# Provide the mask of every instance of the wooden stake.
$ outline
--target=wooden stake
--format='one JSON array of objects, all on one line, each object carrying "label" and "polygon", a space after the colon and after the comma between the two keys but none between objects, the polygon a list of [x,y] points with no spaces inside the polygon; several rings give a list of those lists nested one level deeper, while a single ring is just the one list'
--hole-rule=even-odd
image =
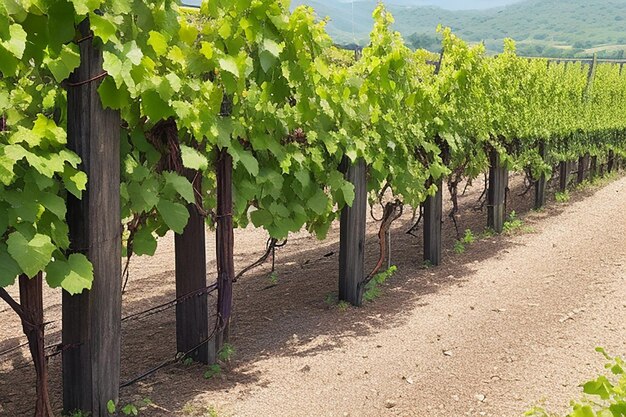
[{"label": "wooden stake", "polygon": [[[91,417],[108,417],[107,402],[111,400],[117,402],[119,396],[121,327],[121,224],[120,201],[120,113],[103,109],[97,90],[100,80],[88,82],[103,73],[101,52],[93,44],[91,39],[87,39],[79,44],[81,64],[70,77],[70,82],[75,85],[68,88],[68,147],[82,158],[82,168],[88,175],[88,184],[81,201],[68,195],[68,221],[72,252],[85,253],[94,267],[94,280],[90,291],[74,296],[64,292],[62,311],[63,325],[62,334],[63,344],[77,346],[63,352],[63,395],[64,411],[69,412],[79,410],[90,413]],[[90,35],[90,23],[86,20],[79,25],[79,31],[84,38]]]},{"label": "wooden stake", "polygon": [[489,190],[488,188],[488,227],[500,234],[503,230],[505,215],[505,199],[508,171],[505,167],[501,165],[500,155],[497,151],[492,149],[490,153]]},{"label": "wooden stake", "polygon": [[[189,204],[188,209],[190,216],[189,221],[182,234],[175,234],[176,293],[177,298],[183,297],[195,291],[206,288],[207,284],[206,252],[205,241],[205,226],[204,217],[199,213],[195,204]],[[195,349],[188,357],[198,362],[209,363],[208,349],[209,323],[207,294],[202,294],[184,300],[176,306],[176,327],[177,351],[183,353]],[[189,170],[186,176],[193,184],[195,189],[201,189],[202,176],[196,171]]]},{"label": "wooden stake", "polygon": [[442,178],[436,182],[437,188],[437,193],[433,196],[429,196],[423,204],[424,208],[424,261],[429,263],[434,266],[440,265],[442,260],[442,197],[443,193],[442,186]]},{"label": "wooden stake", "polygon": [[347,206],[342,209],[340,224],[339,282],[339,299],[349,302],[353,305],[362,306],[362,291],[360,291],[360,283],[365,279],[364,268],[364,256],[365,234],[367,199],[366,168],[364,160],[360,159],[351,165],[346,157],[342,165],[346,180],[352,183],[355,189],[355,197],[352,207]]},{"label": "wooden stake", "polygon": [[232,215],[233,208],[232,183],[233,160],[225,148],[218,152],[216,175],[217,173],[217,210],[216,243],[218,282],[218,304],[217,308],[218,320],[218,328],[211,347],[209,349],[209,361],[214,364],[223,345],[229,341],[230,325],[230,320],[232,312],[232,291],[233,279],[235,275],[233,254],[234,250],[234,239]]}]

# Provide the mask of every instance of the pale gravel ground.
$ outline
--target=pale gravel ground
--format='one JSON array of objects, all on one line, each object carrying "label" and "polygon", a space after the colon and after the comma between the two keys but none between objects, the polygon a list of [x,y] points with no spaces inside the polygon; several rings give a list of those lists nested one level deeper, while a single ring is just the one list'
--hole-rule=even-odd
[{"label": "pale gravel ground", "polygon": [[244,384],[227,392],[214,392],[198,396],[193,403],[217,404],[218,410],[229,416],[501,416],[520,416],[531,404],[541,402],[558,410],[580,395],[578,384],[600,372],[604,361],[593,349],[601,345],[611,353],[625,355],[626,348],[626,179],[622,178],[584,200],[572,204],[559,216],[535,221],[537,233],[511,238],[513,246],[494,257],[474,264],[471,273],[463,277],[459,284],[419,298],[420,306],[406,311],[404,323],[361,337],[347,337],[339,348],[313,356],[272,357],[252,363],[245,371],[261,374],[261,383],[251,387]]}]

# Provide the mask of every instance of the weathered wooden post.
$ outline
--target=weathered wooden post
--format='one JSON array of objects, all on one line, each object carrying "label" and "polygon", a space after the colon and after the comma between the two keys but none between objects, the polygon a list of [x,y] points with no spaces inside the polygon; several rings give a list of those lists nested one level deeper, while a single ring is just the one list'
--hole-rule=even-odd
[{"label": "weathered wooden post", "polygon": [[488,191],[488,227],[492,229],[497,233],[501,233],[503,229],[505,217],[505,197],[508,174],[507,168],[501,164],[501,159],[499,154],[494,148],[490,152],[489,186]]},{"label": "weathered wooden post", "polygon": [[68,195],[68,221],[72,251],[84,253],[93,264],[94,278],[91,290],[75,296],[63,292],[62,317],[63,321],[62,336],[63,344],[74,346],[63,352],[63,407],[66,412],[77,410],[89,412],[92,417],[108,417],[107,402],[111,400],[117,402],[119,395],[121,324],[121,221],[120,198],[120,112],[103,109],[97,90],[100,81],[105,75],[102,66],[102,53],[92,44],[89,21],[85,20],[79,26],[79,30],[84,39],[80,44],[81,64],[70,77],[67,96],[68,104],[68,147],[82,158],[82,168],[88,175],[88,184],[81,201]]},{"label": "weathered wooden post", "polygon": [[440,265],[442,258],[442,212],[443,206],[442,201],[443,189],[442,191],[443,182],[441,178],[434,184],[438,187],[434,196],[428,196],[426,200],[423,204],[424,210],[424,261],[429,263],[434,266]]},{"label": "weathered wooden post", "polygon": [[[541,208],[545,205],[546,193],[546,177],[545,173],[542,173],[540,178],[535,182],[535,201],[534,208],[537,210]],[[546,149],[545,144],[542,140],[539,145],[539,154],[544,162],[546,158]]]},{"label": "weathered wooden post", "polygon": [[[192,352],[187,356],[194,360],[203,363],[209,363],[207,339],[209,335],[208,302],[205,289],[207,285],[206,255],[205,238],[205,225],[204,218],[199,212],[195,204],[189,204],[188,209],[190,215],[188,223],[182,234],[175,234],[176,298],[187,297],[176,305],[176,329],[177,351],[181,353]],[[201,173],[189,169],[186,176],[192,183],[195,189],[200,189],[202,180]],[[200,292],[194,295],[193,291]]]},{"label": "weathered wooden post", "polygon": [[598,157],[595,155],[590,158],[590,162],[589,175],[590,180],[594,180],[598,175]]},{"label": "weathered wooden post", "polygon": [[579,184],[583,182],[588,176],[589,164],[589,159],[590,157],[588,152],[584,155],[579,157],[578,164],[577,183]]},{"label": "weathered wooden post", "polygon": [[607,167],[608,173],[612,173],[614,169],[615,163],[615,154],[613,150],[609,150],[608,156],[608,160]]},{"label": "weathered wooden post", "polygon": [[569,183],[570,169],[570,163],[567,161],[561,161],[559,164],[559,188],[560,192],[565,192]]},{"label": "weathered wooden post", "polygon": [[346,157],[342,164],[346,180],[354,185],[355,196],[352,206],[345,206],[342,210],[340,220],[340,242],[339,265],[339,299],[349,302],[359,307],[362,303],[362,296],[360,284],[365,278],[364,269],[364,255],[367,197],[366,164],[362,158],[352,163]]},{"label": "weathered wooden post", "polygon": [[209,363],[215,363],[219,352],[229,340],[230,332],[230,320],[232,311],[234,268],[234,239],[232,214],[233,208],[232,180],[233,170],[233,160],[226,148],[219,150],[216,163],[217,191],[216,234],[216,245],[218,285],[217,323],[218,327],[209,347]]}]

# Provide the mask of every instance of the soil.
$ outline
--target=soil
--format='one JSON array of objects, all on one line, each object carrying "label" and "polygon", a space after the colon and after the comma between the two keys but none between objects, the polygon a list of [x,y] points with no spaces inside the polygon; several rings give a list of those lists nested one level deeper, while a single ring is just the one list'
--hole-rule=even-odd
[{"label": "soil", "polygon": [[[203,379],[206,366],[175,364],[121,391],[123,403],[149,398],[154,404],[140,411],[140,416],[467,416],[518,416],[537,403],[562,413],[570,400],[581,396],[579,384],[603,371],[604,358],[593,350],[600,345],[613,354],[626,357],[626,177],[602,187],[575,192],[565,205],[553,201],[541,212],[532,211],[533,192],[519,197],[524,188],[522,176],[512,176],[508,205],[524,222],[513,234],[482,238],[460,254],[454,252],[455,228],[447,218],[444,227],[444,265],[428,269],[421,263],[422,235],[410,236],[404,232],[411,226],[411,210],[395,223],[392,234],[392,262],[399,270],[382,288],[380,297],[361,308],[337,306],[338,224],[321,243],[304,232],[291,236],[287,245],[276,252],[277,282],[268,279],[270,262],[235,283],[235,314],[230,335],[236,353],[218,377]],[[123,326],[122,378],[123,382],[175,356],[175,311],[171,309],[140,320],[126,321]],[[174,247],[172,235],[162,239],[156,256],[133,258],[123,305],[123,316],[174,299]],[[28,416],[34,408],[34,371],[25,348],[0,356],[0,416]],[[483,189],[482,181],[476,181],[460,199],[461,211],[457,218],[460,230],[471,229],[476,237],[484,231],[486,212],[473,209]],[[236,231],[236,270],[240,270],[262,255],[267,237],[262,231],[249,229]],[[19,321],[7,307],[0,304],[0,353],[24,342]],[[59,343],[60,335],[60,292],[46,289],[47,344]],[[53,404],[60,411],[60,355],[49,359]],[[368,220],[367,269],[377,263],[377,221]],[[209,280],[215,280],[214,233],[207,233]]]}]

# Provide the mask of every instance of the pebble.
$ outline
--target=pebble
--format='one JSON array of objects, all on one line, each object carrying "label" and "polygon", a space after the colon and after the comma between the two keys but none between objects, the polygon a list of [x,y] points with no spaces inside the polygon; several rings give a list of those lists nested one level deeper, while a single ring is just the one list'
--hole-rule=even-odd
[{"label": "pebble", "polygon": [[385,407],[389,409],[395,407],[397,405],[395,401],[389,399],[385,401]]},{"label": "pebble", "polygon": [[483,394],[479,394],[475,395],[475,397],[478,401],[483,402],[486,400],[486,396]]}]

